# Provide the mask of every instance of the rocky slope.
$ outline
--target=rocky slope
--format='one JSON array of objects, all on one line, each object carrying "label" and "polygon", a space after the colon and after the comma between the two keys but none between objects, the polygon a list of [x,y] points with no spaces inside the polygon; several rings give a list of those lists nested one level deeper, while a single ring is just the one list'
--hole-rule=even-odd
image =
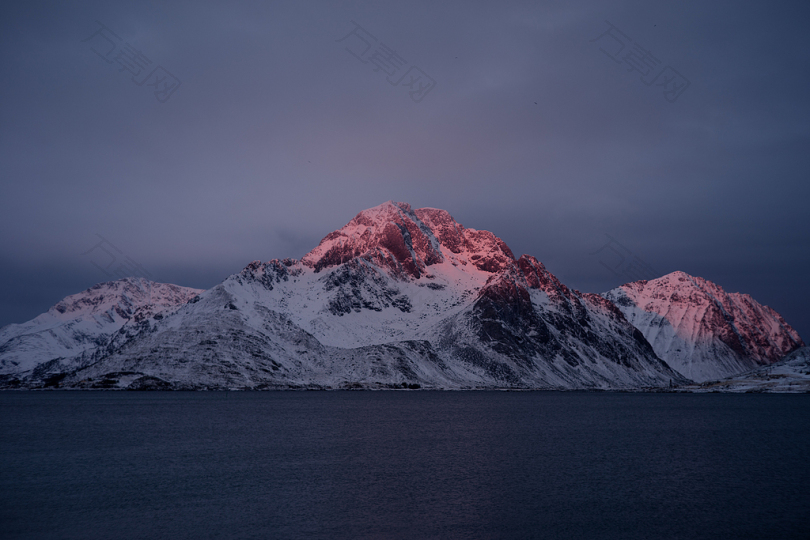
[{"label": "rocky slope", "polygon": [[654,280],[629,283],[603,294],[623,312],[626,318],[642,332],[660,358],[685,377],[699,382],[727,377],[775,362],[805,344],[795,330],[775,311],[758,303],[747,294],[727,293],[719,286],[702,278],[691,276],[683,272],[675,272]]}]

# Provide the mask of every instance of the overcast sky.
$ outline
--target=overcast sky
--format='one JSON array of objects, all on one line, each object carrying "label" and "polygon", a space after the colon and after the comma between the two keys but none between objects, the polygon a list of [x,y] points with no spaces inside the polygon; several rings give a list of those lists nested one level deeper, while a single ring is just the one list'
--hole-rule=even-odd
[{"label": "overcast sky", "polygon": [[155,280],[208,289],[254,260],[301,256],[363,209],[391,200],[446,209],[466,227],[493,231],[516,252],[534,255],[565,283],[583,291],[602,292],[637,277],[655,277],[678,269],[714,281],[730,292],[745,292],[777,310],[810,342],[809,101],[810,40],[807,2],[624,2],[394,1],[342,2],[272,1],[207,3],[195,2],[5,2],[2,8],[0,106],[0,325],[29,320],[66,296],[106,280],[124,262]]}]

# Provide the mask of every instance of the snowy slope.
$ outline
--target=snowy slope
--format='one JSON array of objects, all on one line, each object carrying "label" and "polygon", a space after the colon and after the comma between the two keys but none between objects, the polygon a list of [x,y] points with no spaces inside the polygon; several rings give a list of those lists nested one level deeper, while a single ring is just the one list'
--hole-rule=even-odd
[{"label": "snowy slope", "polygon": [[0,375],[28,377],[36,368],[43,377],[48,373],[64,371],[78,367],[127,323],[140,321],[149,317],[164,316],[203,291],[169,284],[155,283],[142,278],[127,278],[116,281],[101,283],[80,293],[66,297],[46,312],[25,323],[8,325],[0,329]]},{"label": "snowy slope", "polygon": [[443,388],[514,387],[551,388],[629,388],[687,382],[657,357],[648,343],[613,304],[598,296],[569,290],[532,257],[515,258],[506,244],[490,232],[464,228],[445,211],[428,208],[414,210],[406,204],[389,202],[356,215],[346,226],[326,236],[319,245],[300,260],[257,261],[161,320],[147,319],[119,334],[106,346],[102,360],[69,376],[64,383],[90,387],[102,380],[107,384],[144,386],[258,388],[282,386],[391,387],[406,384]]},{"label": "snowy slope", "polygon": [[640,330],[658,355],[674,369],[686,377],[699,382],[738,374],[776,361],[792,351],[804,345],[798,334],[773,310],[756,302],[747,294],[727,293],[718,285],[699,277],[694,277],[682,272],[675,272],[654,280],[629,283],[603,294],[619,308],[630,322]]},{"label": "snowy slope", "polygon": [[717,381],[711,381],[695,387],[685,387],[685,389],[695,392],[709,392],[713,391],[734,392],[802,393],[810,393],[810,347],[803,347],[793,352],[775,363],[738,375]]}]

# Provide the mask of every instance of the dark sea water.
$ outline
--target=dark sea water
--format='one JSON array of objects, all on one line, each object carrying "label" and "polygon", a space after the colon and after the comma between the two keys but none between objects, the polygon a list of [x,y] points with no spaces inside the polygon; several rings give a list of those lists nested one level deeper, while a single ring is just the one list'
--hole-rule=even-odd
[{"label": "dark sea water", "polygon": [[689,538],[810,538],[810,395],[704,395],[520,392],[266,392],[262,393],[2,392],[0,401],[0,538],[257,538]]}]

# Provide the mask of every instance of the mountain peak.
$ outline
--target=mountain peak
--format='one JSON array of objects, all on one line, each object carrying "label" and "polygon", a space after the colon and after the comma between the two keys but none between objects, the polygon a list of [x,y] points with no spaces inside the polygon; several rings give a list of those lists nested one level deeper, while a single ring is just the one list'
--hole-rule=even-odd
[{"label": "mountain peak", "polygon": [[355,226],[360,225],[371,226],[384,224],[392,220],[396,222],[404,218],[409,218],[414,214],[411,205],[407,203],[390,200],[374,207],[360,211],[344,228],[353,225]]},{"label": "mountain peak", "polygon": [[680,270],[676,270],[657,279],[667,279],[675,281],[693,280],[695,277],[685,272]]},{"label": "mountain peak", "polygon": [[656,279],[625,284],[602,295],[615,302],[631,323],[638,327],[653,346],[657,354],[684,375],[698,381],[721,377],[758,366],[774,362],[804,344],[797,332],[774,310],[758,303],[747,294],[726,292],[722,287],[706,279],[677,271]]},{"label": "mountain peak", "polygon": [[153,304],[160,307],[173,306],[202,292],[201,290],[178,286],[173,284],[157,283],[141,277],[126,277],[118,280],[99,283],[79,293],[65,297],[51,308],[48,313],[59,318],[71,318],[81,314],[86,316],[113,310],[120,312],[127,313],[142,306]]},{"label": "mountain peak", "polygon": [[87,354],[106,342],[125,325],[131,322],[138,323],[149,317],[161,318],[197,296],[204,291],[171,284],[153,282],[144,278],[128,277],[113,281],[99,283],[79,293],[65,297],[46,312],[25,323],[8,325],[0,330],[0,351],[4,352],[0,361],[0,374],[12,372],[27,372],[39,364],[48,365],[52,370],[67,369],[86,359]]},{"label": "mountain peak", "polygon": [[367,216],[375,216],[379,215],[384,216],[388,215],[393,212],[394,213],[402,212],[407,213],[412,213],[412,209],[411,205],[405,202],[398,202],[390,200],[379,205],[362,211],[358,213],[358,216],[362,215]]},{"label": "mountain peak", "polygon": [[389,201],[380,205],[360,212],[342,228],[327,235],[318,246],[303,257],[301,262],[318,272],[325,268],[345,263],[357,257],[362,257],[390,270],[394,275],[406,275],[418,278],[424,273],[427,266],[444,260],[437,240],[429,228],[420,221],[409,204]]},{"label": "mountain peak", "polygon": [[465,228],[453,219],[447,211],[433,208],[413,209],[408,203],[389,201],[380,205],[360,212],[342,228],[327,235],[318,246],[303,257],[301,262],[319,272],[325,268],[345,263],[354,258],[361,257],[386,269],[393,275],[418,278],[428,273],[427,267],[444,262],[449,255],[451,264],[465,266],[470,262],[473,267],[486,272],[497,272],[516,259],[508,246],[491,232]]}]

